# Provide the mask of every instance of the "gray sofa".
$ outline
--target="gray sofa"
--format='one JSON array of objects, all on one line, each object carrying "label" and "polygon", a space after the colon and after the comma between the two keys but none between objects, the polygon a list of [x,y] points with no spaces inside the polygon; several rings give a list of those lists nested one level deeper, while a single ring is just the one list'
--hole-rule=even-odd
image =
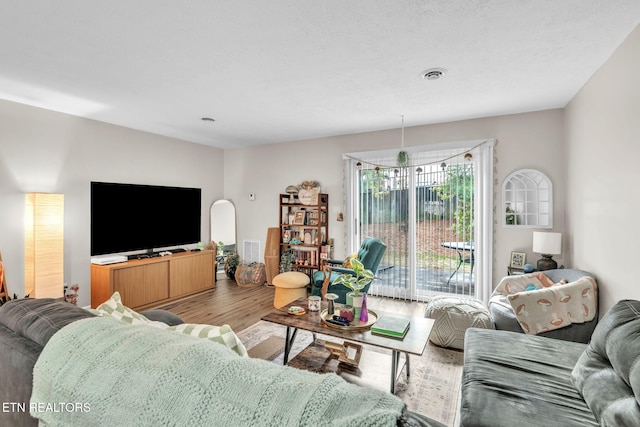
[{"label": "gray sofa", "polygon": [[[66,326],[79,320],[94,317],[90,312],[59,300],[49,299],[24,299],[11,301],[0,306],[0,388],[0,399],[3,403],[3,409],[0,413],[0,426],[35,426],[39,422],[29,414],[29,404],[32,393],[33,369],[40,355],[52,336]],[[408,426],[443,427],[443,425],[418,414],[412,413],[405,408],[397,421],[397,425]],[[148,310],[142,312],[147,318],[173,325],[183,323],[179,317],[167,311],[161,310]],[[164,332],[156,328],[150,328],[154,334]],[[73,366],[73,361],[71,357],[68,363]],[[284,367],[278,369],[294,369]],[[225,420],[220,420],[222,425]]]},{"label": "gray sofa", "polygon": [[[32,390],[32,373],[34,365],[47,342],[58,330],[77,320],[95,316],[88,311],[55,299],[20,299],[5,303],[0,309],[0,402],[8,406],[9,411],[0,411],[0,426],[34,426],[39,423],[29,415],[29,402]],[[142,312],[146,317],[172,325],[183,323],[179,317],[167,311],[155,309]]]},{"label": "gray sofa", "polygon": [[640,426],[640,363],[640,301],[624,300],[619,302],[606,313],[596,327],[589,344],[577,343],[507,331],[478,329],[468,329],[465,336],[465,359],[462,382],[461,411],[461,426],[546,426],[617,426]]}]

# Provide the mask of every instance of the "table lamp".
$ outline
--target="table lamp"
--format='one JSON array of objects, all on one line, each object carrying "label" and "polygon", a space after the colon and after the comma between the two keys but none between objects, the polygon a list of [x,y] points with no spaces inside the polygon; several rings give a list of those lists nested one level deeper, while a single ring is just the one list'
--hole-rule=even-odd
[{"label": "table lamp", "polygon": [[533,252],[541,254],[542,258],[537,261],[537,270],[540,271],[548,270],[557,268],[557,262],[552,259],[552,255],[561,254],[562,240],[562,233],[544,232],[533,232]]}]

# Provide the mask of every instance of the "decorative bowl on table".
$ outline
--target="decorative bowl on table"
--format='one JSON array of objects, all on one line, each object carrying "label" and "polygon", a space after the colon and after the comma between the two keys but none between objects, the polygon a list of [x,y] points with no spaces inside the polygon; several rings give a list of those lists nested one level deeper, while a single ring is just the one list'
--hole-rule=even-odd
[{"label": "decorative bowl on table", "polygon": [[373,310],[368,310],[368,319],[366,322],[362,322],[356,318],[347,325],[342,325],[329,322],[328,320],[333,319],[333,315],[328,314],[327,310],[322,310],[320,317],[322,324],[328,327],[345,331],[350,331],[354,332],[359,331],[364,331],[370,329],[373,324],[378,320],[378,316]]}]

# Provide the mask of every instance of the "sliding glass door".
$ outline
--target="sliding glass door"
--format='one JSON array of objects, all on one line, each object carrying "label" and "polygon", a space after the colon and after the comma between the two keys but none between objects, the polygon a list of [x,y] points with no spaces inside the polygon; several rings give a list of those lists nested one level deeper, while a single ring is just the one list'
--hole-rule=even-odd
[{"label": "sliding glass door", "polygon": [[[347,156],[351,172],[350,198],[354,216],[352,245],[357,246],[364,237],[378,238],[388,246],[370,290],[374,294],[406,299],[423,300],[438,294],[450,294],[475,297],[478,253],[476,246],[477,198],[486,196],[478,193],[477,176],[479,172],[472,153],[478,151],[476,146],[410,152],[411,164],[404,167],[389,166],[385,153],[354,153]],[[480,215],[480,219],[487,221],[487,215]]]}]

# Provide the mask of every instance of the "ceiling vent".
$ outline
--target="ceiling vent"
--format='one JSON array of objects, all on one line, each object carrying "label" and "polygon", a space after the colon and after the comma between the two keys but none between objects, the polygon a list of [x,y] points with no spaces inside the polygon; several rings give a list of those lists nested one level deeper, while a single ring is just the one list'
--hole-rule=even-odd
[{"label": "ceiling vent", "polygon": [[424,71],[420,74],[423,79],[428,80],[437,80],[441,78],[446,74],[447,70],[443,68],[431,68]]}]

